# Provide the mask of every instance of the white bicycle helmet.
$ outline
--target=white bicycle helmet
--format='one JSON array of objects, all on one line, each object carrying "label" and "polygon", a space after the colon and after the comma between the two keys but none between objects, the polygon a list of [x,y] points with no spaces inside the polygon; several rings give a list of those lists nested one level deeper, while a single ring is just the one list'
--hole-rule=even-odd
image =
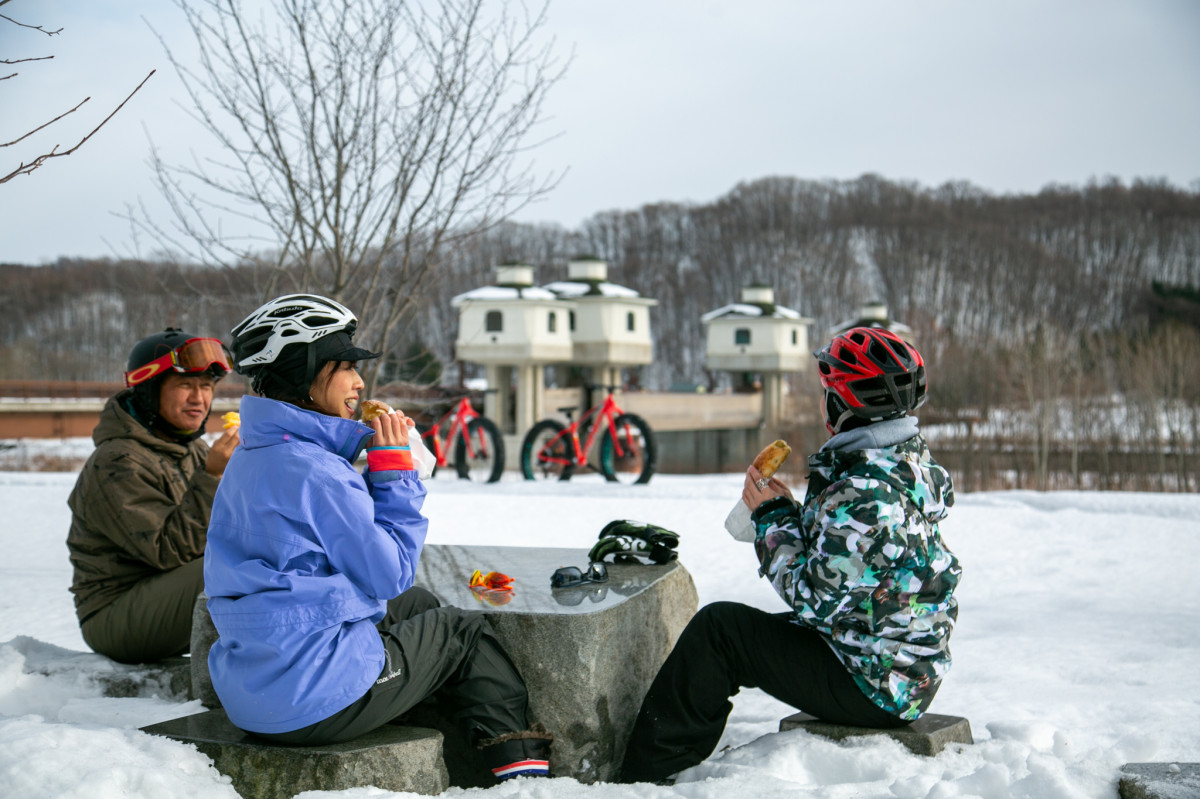
[{"label": "white bicycle helmet", "polygon": [[277,361],[286,346],[294,344],[308,344],[338,332],[353,333],[358,325],[357,317],[343,305],[327,298],[309,294],[293,294],[275,298],[257,309],[231,331],[235,367],[241,373]]}]

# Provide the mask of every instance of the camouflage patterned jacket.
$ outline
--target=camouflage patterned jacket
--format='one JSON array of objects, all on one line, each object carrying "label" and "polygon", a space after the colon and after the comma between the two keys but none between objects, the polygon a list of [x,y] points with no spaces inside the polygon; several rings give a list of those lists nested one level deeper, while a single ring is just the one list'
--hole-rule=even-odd
[{"label": "camouflage patterned jacket", "polygon": [[808,460],[811,472],[803,506],[782,496],[769,500],[753,511],[760,571],[793,609],[796,622],[823,633],[862,691],[880,708],[910,721],[926,711],[952,661],[947,642],[957,616],[957,602],[953,595],[961,573],[957,558],[942,543],[938,525],[954,501],[949,473],[934,461],[911,416],[839,434]]}]

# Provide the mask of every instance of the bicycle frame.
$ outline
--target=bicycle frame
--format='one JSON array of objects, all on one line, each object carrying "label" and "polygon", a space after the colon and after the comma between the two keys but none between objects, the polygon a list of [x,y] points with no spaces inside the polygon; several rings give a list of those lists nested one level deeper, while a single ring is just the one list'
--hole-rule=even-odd
[{"label": "bicycle frame", "polygon": [[[587,454],[603,430],[607,431],[612,438],[617,456],[624,455],[621,445],[621,439],[616,430],[615,419],[625,412],[617,405],[610,391],[602,403],[589,409],[577,420],[571,421],[558,436],[553,439],[543,448],[543,453],[564,436],[570,436],[574,458],[558,458],[540,455],[544,462],[581,467],[587,465]],[[588,431],[585,444],[580,444],[579,430],[589,418],[593,420]]]},{"label": "bicycle frame", "polygon": [[[467,427],[471,421],[481,415],[471,404],[465,395],[454,406],[423,434],[422,438],[427,440],[429,449],[435,456],[438,467],[443,468],[447,466],[447,454],[456,435],[462,435],[469,454],[473,455],[471,438],[467,433]],[[449,428],[444,439],[439,433],[448,422]]]}]

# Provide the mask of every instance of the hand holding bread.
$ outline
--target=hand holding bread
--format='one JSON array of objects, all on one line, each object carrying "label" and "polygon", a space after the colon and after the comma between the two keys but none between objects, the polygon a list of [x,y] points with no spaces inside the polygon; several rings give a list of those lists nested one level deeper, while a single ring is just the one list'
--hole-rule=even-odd
[{"label": "hand holding bread", "polygon": [[754,459],[753,465],[761,474],[762,478],[769,480],[783,464],[791,453],[791,447],[783,440],[779,439],[766,446]]},{"label": "hand holding bread", "polygon": [[393,409],[385,402],[378,400],[368,400],[361,401],[360,406],[361,418],[364,423],[368,423],[374,419],[391,413]]},{"label": "hand holding bread", "polygon": [[387,403],[379,400],[363,400],[359,406],[362,421],[376,429],[376,435],[371,446],[409,446],[409,429],[415,427],[415,423],[400,410],[391,408]]},{"label": "hand holding bread", "polygon": [[742,495],[742,499],[746,507],[752,510],[767,500],[777,496],[791,496],[790,490],[773,477],[791,453],[791,447],[782,440],[776,440],[763,449],[755,459],[753,464],[748,468]]}]

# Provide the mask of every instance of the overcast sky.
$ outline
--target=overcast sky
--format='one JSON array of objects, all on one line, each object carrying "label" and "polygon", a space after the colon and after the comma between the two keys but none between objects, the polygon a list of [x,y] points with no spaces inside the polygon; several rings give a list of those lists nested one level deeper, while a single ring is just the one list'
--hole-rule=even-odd
[{"label": "overcast sky", "polygon": [[[1183,188],[1200,181],[1200,3],[1193,0],[869,0],[553,0],[548,27],[564,57],[574,53],[568,74],[549,99],[543,132],[560,134],[534,152],[539,169],[567,172],[552,196],[517,217],[574,227],[596,212],[664,201],[707,203],[744,181],[772,175],[848,180],[868,172],[930,186],[961,179],[997,193],[1035,192],[1049,183],[1082,184],[1094,177],[1163,178]],[[0,68],[20,75],[0,83],[0,142],[9,141],[90,95],[91,101],[69,119],[17,147],[0,148],[0,175],[56,142],[68,148],[109,112],[152,68],[159,71],[123,111],[76,153],[0,186],[0,262],[43,263],[64,256],[124,256],[153,249],[115,215],[131,204],[161,205],[146,164],[150,141],[206,146],[175,106],[181,88],[147,22],[183,48],[189,39],[177,9],[166,0],[11,0],[0,12],[23,22],[65,29],[53,39],[0,22],[0,58],[54,54],[55,60]]]}]

